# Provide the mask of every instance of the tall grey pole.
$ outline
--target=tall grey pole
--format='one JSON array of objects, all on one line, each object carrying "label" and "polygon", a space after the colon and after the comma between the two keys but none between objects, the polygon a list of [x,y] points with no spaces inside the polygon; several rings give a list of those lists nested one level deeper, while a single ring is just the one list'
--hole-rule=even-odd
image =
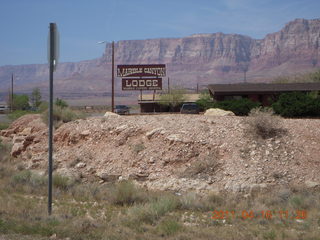
[{"label": "tall grey pole", "polygon": [[112,43],[112,105],[111,103],[112,107],[112,112],[114,112],[114,54],[115,56],[114,49],[114,40]]},{"label": "tall grey pole", "polygon": [[11,112],[13,112],[13,101],[14,103],[13,96],[13,85],[14,77],[12,72],[11,85]]},{"label": "tall grey pole", "polygon": [[49,77],[49,125],[48,142],[49,146],[48,147],[48,156],[49,154],[48,161],[48,214],[51,215],[52,211],[52,176],[53,162],[52,158],[53,148],[53,82],[54,60],[54,54],[55,50],[54,37],[55,25],[54,23],[50,23],[50,50]]}]

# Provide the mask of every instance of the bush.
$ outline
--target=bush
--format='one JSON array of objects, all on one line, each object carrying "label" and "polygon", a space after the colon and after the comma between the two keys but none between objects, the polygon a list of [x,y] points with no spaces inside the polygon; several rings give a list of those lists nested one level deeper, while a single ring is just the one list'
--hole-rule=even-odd
[{"label": "bush", "polygon": [[[16,110],[26,110],[30,108],[29,102],[29,98],[28,95],[24,94],[19,95],[17,94],[13,94],[13,109]],[[11,100],[10,98],[8,106],[9,105],[11,105]]]},{"label": "bush", "polygon": [[11,180],[11,184],[13,185],[20,184],[24,184],[29,183],[32,175],[31,171],[27,170],[24,170],[12,176]]},{"label": "bush", "polygon": [[205,92],[200,94],[199,100],[196,101],[196,103],[199,107],[201,111],[204,111],[210,108],[214,108],[215,107],[215,103],[212,99],[212,98],[208,92]]},{"label": "bush", "polygon": [[120,181],[116,186],[115,192],[114,193],[114,197],[112,201],[114,204],[123,205],[131,205],[136,202],[141,202],[142,200],[141,195],[139,195],[139,191],[131,181]]},{"label": "bush", "polygon": [[221,108],[222,109],[231,111],[237,115],[243,116],[244,115],[248,115],[248,114],[251,110],[252,109],[257,107],[261,105],[260,103],[256,102],[254,102],[246,98],[241,98],[243,99],[228,100],[222,101],[215,104],[217,108]]},{"label": "bush", "polygon": [[137,154],[142,151],[146,148],[144,144],[142,143],[137,144],[133,145],[133,152],[135,152]]},{"label": "bush", "polygon": [[13,121],[25,115],[30,113],[30,112],[23,110],[17,110],[13,112],[9,114],[8,113],[8,118],[12,121]]},{"label": "bush", "polygon": [[161,105],[169,107],[171,111],[173,111],[184,102],[187,100],[186,95],[186,91],[185,89],[178,86],[173,86],[170,90],[170,92],[166,92],[160,95],[160,98],[158,102]]},{"label": "bush", "polygon": [[69,107],[68,106],[67,102],[61,99],[57,98],[56,97],[55,105],[60,107],[63,108]]},{"label": "bush", "polygon": [[129,220],[131,223],[140,225],[141,223],[145,223],[152,224],[161,217],[165,215],[165,214],[174,210],[179,206],[179,201],[175,198],[172,196],[164,196],[160,198],[152,201],[143,205],[137,205],[128,210]]},{"label": "bush", "polygon": [[290,93],[284,93],[279,96],[279,98],[272,106],[275,112],[280,115],[286,117],[292,117],[313,116],[320,116],[320,99],[319,97],[315,97],[310,94],[303,93],[299,92],[292,92]]},{"label": "bush", "polygon": [[53,179],[52,180],[53,186],[61,190],[63,190],[65,191],[69,189],[74,185],[74,181],[73,181],[69,178],[65,176],[57,175],[53,175]]},{"label": "bush", "polygon": [[49,106],[49,103],[45,101],[42,101],[39,106],[39,108],[38,106],[39,112],[43,112],[47,110]]},{"label": "bush", "polygon": [[263,139],[271,138],[283,134],[284,130],[282,126],[282,120],[280,116],[274,115],[273,109],[269,108],[263,108],[259,107],[259,108],[252,109],[249,114],[249,117],[245,120],[248,125],[248,126],[247,130],[249,134],[259,137]]},{"label": "bush", "polygon": [[[86,116],[85,115],[84,113],[74,111],[69,108],[63,108],[58,106],[54,106],[53,109],[53,118],[54,124],[57,128],[58,127],[63,123],[65,123],[76,120],[77,119],[82,119]],[[48,124],[48,117],[49,113],[48,109],[42,113],[42,119],[44,122],[44,123]]]},{"label": "bush", "polygon": [[161,235],[166,236],[174,235],[176,233],[180,230],[182,229],[182,227],[176,220],[172,219],[164,219],[158,226],[158,231],[159,231]]},{"label": "bush", "polygon": [[38,187],[45,186],[47,183],[47,178],[44,177],[39,175],[40,174],[33,173],[29,170],[24,170],[17,173],[11,177],[11,182],[10,180],[11,186],[22,185],[28,185],[32,187]]},{"label": "bush", "polygon": [[8,128],[9,127],[9,123],[3,122],[5,123],[0,123],[0,131]]}]

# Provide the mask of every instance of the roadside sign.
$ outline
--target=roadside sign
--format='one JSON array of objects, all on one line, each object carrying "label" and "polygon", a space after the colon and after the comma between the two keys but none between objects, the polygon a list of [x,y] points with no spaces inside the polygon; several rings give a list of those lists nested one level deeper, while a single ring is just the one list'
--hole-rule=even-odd
[{"label": "roadside sign", "polygon": [[133,78],[124,78],[126,79],[122,79],[122,90],[162,90],[162,78],[145,78],[141,79]]},{"label": "roadside sign", "polygon": [[132,77],[165,77],[166,75],[166,68],[165,64],[150,64],[148,65],[118,65],[117,68],[117,77],[123,77],[121,78]]}]

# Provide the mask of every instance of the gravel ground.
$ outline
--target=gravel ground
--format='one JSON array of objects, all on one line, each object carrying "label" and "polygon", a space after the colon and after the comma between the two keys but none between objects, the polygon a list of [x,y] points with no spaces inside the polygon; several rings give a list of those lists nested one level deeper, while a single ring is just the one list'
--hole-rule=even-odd
[{"label": "gravel ground", "polygon": [[[277,185],[302,184],[311,187],[320,186],[319,166],[320,160],[319,154],[320,144],[320,119],[282,119],[277,125],[283,133],[271,138],[262,139],[248,133],[247,117],[226,116],[218,117],[199,115],[192,115],[170,114],[171,115],[120,116],[108,115],[104,117],[93,117],[86,120],[79,120],[64,124],[55,131],[55,148],[54,159],[57,172],[87,181],[115,181],[119,179],[133,179],[138,183],[149,188],[165,190],[173,190],[179,192],[193,190],[200,192],[215,191],[229,191],[246,193],[256,189],[271,187]],[[26,168],[45,173],[47,158],[47,128],[41,121],[39,115],[27,115],[14,122],[9,130],[1,132],[3,139],[14,143],[12,153],[15,157],[19,158]]]}]

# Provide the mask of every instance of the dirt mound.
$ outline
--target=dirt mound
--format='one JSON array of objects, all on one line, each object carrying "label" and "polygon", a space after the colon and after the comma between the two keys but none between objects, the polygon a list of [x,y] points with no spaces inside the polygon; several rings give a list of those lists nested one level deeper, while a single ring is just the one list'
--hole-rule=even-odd
[{"label": "dirt mound", "polygon": [[[115,118],[105,117],[97,117],[84,120],[78,120],[64,124],[54,132],[54,167],[59,173],[89,181],[115,181],[119,179],[134,179],[139,183],[150,188],[184,191],[191,189],[199,191],[216,191],[227,190],[237,192],[246,192],[279,184],[302,184],[306,182],[319,183],[320,179],[319,173],[320,120],[314,119],[283,119],[287,134],[267,139],[257,139],[247,134],[246,117],[216,117],[200,115],[176,115],[120,116]],[[11,139],[13,143],[12,155],[19,158],[26,168],[47,171],[47,127],[42,122],[39,115],[27,115],[14,122],[8,130],[2,131],[0,135]]]}]

